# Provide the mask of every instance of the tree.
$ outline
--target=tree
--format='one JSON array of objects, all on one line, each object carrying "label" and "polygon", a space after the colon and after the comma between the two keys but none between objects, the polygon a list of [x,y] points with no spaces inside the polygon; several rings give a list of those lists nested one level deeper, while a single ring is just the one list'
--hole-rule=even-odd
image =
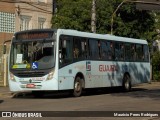
[{"label": "tree", "polygon": [[54,28],[58,28],[73,29],[81,31],[90,31],[91,27],[91,0],[61,0],[57,0],[57,7],[58,11],[56,15],[53,16],[52,21],[52,27]]},{"label": "tree", "polygon": [[117,12],[115,19],[114,26],[114,34],[117,35],[128,37],[146,39],[152,39],[152,35],[155,34],[151,32],[153,32],[155,28],[154,27],[154,16],[148,11],[141,10],[143,11],[141,11],[136,9],[136,5],[135,3],[131,3],[125,2]]},{"label": "tree", "polygon": [[[133,3],[128,3],[128,2],[123,4],[117,12],[114,18],[113,30],[114,34],[114,35],[128,37],[145,39],[151,42],[155,33],[155,28],[154,24],[155,22],[155,18],[153,14],[150,13],[152,12],[146,11],[140,11],[136,9],[136,5]],[[92,0],[57,0],[57,6],[58,10],[57,14],[53,16],[52,23],[52,27],[56,28],[60,28],[73,29],[83,31],[91,31],[91,10]],[[110,33],[111,19],[111,17],[114,11],[117,7],[122,1],[123,0],[97,0],[96,5],[96,10],[97,22],[96,20],[97,33],[104,34],[106,34]]]},{"label": "tree", "polygon": [[160,52],[158,51],[157,51],[153,53],[152,61],[153,73],[153,79],[156,80],[160,80],[160,73],[159,75],[160,69]]}]

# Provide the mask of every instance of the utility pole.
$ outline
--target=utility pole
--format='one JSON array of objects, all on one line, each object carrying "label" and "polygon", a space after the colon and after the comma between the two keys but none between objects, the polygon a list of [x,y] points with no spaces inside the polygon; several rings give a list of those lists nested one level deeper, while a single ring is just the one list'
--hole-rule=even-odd
[{"label": "utility pole", "polygon": [[54,16],[57,12],[57,0],[53,0],[53,4],[52,8],[53,6],[53,12],[52,10]]},{"label": "utility pole", "polygon": [[96,33],[96,0],[92,0],[92,4],[91,17],[91,31],[94,33]]}]

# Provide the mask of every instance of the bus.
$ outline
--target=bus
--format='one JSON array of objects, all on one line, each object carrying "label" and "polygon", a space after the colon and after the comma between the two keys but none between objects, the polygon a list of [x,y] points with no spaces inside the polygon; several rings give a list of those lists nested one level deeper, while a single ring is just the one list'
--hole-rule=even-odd
[{"label": "bus", "polygon": [[8,68],[9,72],[8,76],[9,84],[10,91],[15,92],[30,91],[36,96],[42,95],[46,91],[60,91],[67,90],[72,91],[72,95],[76,97],[81,96],[83,90],[87,88],[96,88],[113,87],[120,86],[126,91],[130,91],[132,86],[142,83],[149,83],[151,74],[150,69],[150,58],[148,44],[146,40],[136,39],[116,36],[108,34],[98,34],[85,32],[81,32],[76,30],[64,29],[37,29],[33,30],[29,30],[17,32],[14,35],[11,44],[9,59],[9,66]]}]

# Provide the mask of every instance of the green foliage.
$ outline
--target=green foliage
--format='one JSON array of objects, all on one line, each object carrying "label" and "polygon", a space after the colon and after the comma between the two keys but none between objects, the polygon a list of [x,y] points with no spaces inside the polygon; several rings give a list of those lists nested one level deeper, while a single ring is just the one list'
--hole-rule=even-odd
[{"label": "green foliage", "polygon": [[[155,34],[155,24],[154,26],[155,16],[148,11],[140,11],[136,9],[136,5],[133,3],[125,2],[118,10],[115,15],[114,18],[113,31],[114,35],[122,36],[126,37],[139,38],[148,40],[151,43]],[[57,10],[58,8],[57,14],[53,16],[52,23],[52,27],[55,28],[60,28],[73,29],[83,31],[91,31],[91,16],[92,0],[57,0]],[[104,34],[110,33],[111,29],[111,17],[113,13],[116,9],[118,5],[123,1],[121,0],[97,0],[96,3],[96,23],[97,33]]]},{"label": "green foliage", "polygon": [[91,0],[61,0],[57,0],[57,10],[58,8],[57,14],[53,16],[52,23],[52,27],[54,28],[58,28],[73,29],[83,31],[90,31],[91,27],[90,22],[91,24],[91,17],[90,12],[91,4]]},{"label": "green foliage", "polygon": [[136,5],[133,3],[124,3],[124,4],[117,12],[117,16],[115,18],[115,22],[113,27],[114,29],[114,34],[117,35],[128,37],[136,38],[145,39],[147,40],[152,39],[152,35],[155,28],[154,27],[154,16],[147,11],[140,11],[136,9]]},{"label": "green foliage", "polygon": [[153,79],[155,80],[159,80],[160,82],[160,52],[158,51],[154,53],[152,59],[153,73]]},{"label": "green foliage", "polygon": [[96,25],[97,33],[104,34],[108,34],[110,33],[111,25],[111,17],[114,9],[112,5],[113,5],[113,0],[97,0],[96,9],[97,7],[96,12],[96,20],[97,18]]}]

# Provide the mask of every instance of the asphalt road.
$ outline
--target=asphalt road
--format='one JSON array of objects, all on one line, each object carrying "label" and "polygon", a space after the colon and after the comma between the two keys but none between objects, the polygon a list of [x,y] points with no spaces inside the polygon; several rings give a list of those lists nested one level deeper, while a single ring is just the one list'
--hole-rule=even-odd
[{"label": "asphalt road", "polygon": [[[130,92],[123,92],[118,88],[109,88],[103,89],[97,90],[99,89],[93,89],[85,91],[81,97],[72,97],[67,93],[59,93],[61,94],[53,93],[47,94],[47,95],[41,98],[34,98],[34,97],[31,93],[15,95],[12,96],[8,94],[9,95],[1,95],[0,98],[0,111],[38,111],[36,112],[41,111],[45,113],[44,111],[53,111],[50,113],[48,112],[49,117],[43,118],[37,118],[38,119],[36,120],[47,119],[45,120],[52,119],[58,119],[56,120],[63,119],[72,120],[77,119],[88,120],[92,119],[93,120],[95,119],[100,120],[98,119],[106,120],[104,119],[111,120],[160,120],[160,83],[154,83],[150,84],[145,84],[132,88],[134,89]],[[123,115],[120,113],[125,113],[129,114],[135,112],[137,116],[140,113],[147,112],[152,114],[154,110],[157,115],[159,116],[151,117],[138,117],[140,116],[134,117],[110,117],[114,114],[112,113],[117,113]],[[14,119],[12,118],[0,118],[0,120],[9,120]],[[61,114],[58,114],[58,117],[53,117],[58,112]],[[22,118],[13,118],[15,119],[21,120]],[[63,112],[59,112],[60,111],[67,111],[68,113]],[[82,112],[77,112],[77,111],[81,111]],[[22,119],[26,119],[28,118],[24,118]],[[36,118],[32,118],[35,120]]]}]

